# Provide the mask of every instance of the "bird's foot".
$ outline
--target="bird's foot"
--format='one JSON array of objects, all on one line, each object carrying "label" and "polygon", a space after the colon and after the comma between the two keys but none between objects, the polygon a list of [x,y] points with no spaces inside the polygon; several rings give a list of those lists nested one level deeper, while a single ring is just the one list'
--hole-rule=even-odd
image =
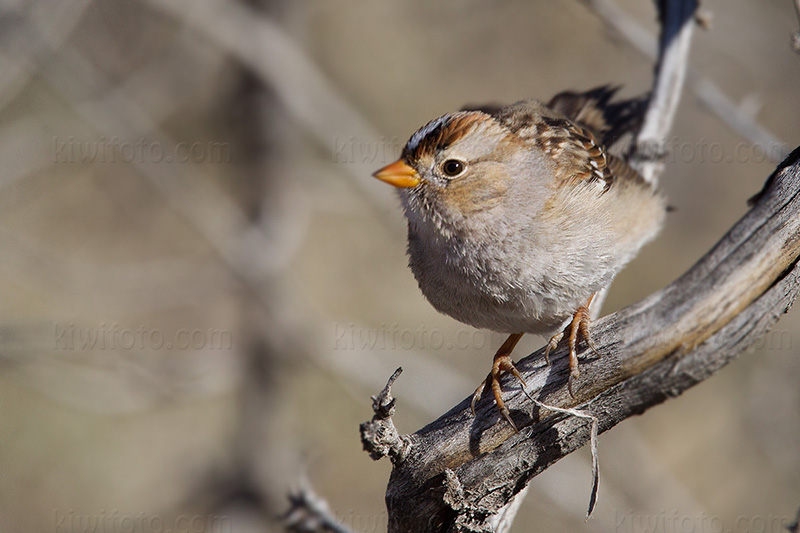
[{"label": "bird's foot", "polygon": [[510,413],[502,398],[502,391],[500,383],[500,377],[504,372],[508,372],[514,375],[520,382],[524,390],[526,386],[524,379],[514,365],[510,355],[523,334],[512,334],[504,343],[494,356],[492,368],[485,381],[480,384],[473,395],[471,403],[471,407],[473,415],[475,414],[475,406],[477,402],[481,397],[483,392],[488,388],[492,390],[497,408],[504,419],[518,432],[517,428],[510,416]]},{"label": "bird's foot", "polygon": [[575,396],[573,388],[574,380],[578,378],[580,374],[577,353],[578,336],[580,335],[591,350],[598,356],[600,355],[595,346],[592,339],[590,330],[591,322],[591,316],[589,306],[593,298],[590,298],[586,305],[582,306],[575,312],[571,321],[567,326],[564,331],[558,333],[551,338],[548,343],[545,352],[545,358],[548,364],[550,363],[549,358],[549,354],[552,350],[556,349],[561,340],[566,336],[568,340],[569,352],[569,364],[570,374],[568,382],[568,390],[571,396]]}]

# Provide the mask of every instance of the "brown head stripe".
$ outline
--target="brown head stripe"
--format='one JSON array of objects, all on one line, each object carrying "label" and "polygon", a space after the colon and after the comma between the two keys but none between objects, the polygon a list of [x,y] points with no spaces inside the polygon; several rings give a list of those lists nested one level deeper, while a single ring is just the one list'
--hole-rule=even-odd
[{"label": "brown head stripe", "polygon": [[481,123],[492,118],[488,115],[479,111],[467,111],[448,114],[432,120],[413,134],[403,150],[403,157],[408,161],[414,161],[425,155],[429,155],[446,148],[464,136]]}]

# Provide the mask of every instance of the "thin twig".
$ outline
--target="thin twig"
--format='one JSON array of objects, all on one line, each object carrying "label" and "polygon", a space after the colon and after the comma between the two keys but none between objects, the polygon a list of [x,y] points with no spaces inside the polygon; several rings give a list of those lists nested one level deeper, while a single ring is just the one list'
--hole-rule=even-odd
[{"label": "thin twig", "polygon": [[562,408],[546,404],[536,399],[523,387],[523,391],[529,400],[539,407],[555,412],[577,417],[581,419],[589,420],[591,425],[590,440],[590,448],[592,460],[592,482],[589,505],[586,516],[588,520],[596,506],[599,486],[599,464],[598,441],[599,419],[590,413],[581,410],[577,408]]}]

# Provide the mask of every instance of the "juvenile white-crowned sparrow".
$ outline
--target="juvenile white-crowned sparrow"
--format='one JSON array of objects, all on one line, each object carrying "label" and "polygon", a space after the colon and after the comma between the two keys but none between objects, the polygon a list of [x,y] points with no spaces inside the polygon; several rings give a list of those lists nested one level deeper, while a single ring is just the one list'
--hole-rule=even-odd
[{"label": "juvenile white-crowned sparrow", "polygon": [[600,87],[584,93],[561,92],[546,105],[530,99],[504,107],[492,106],[441,115],[418,130],[405,145],[400,160],[377,171],[373,176],[398,187],[408,225],[408,250],[411,268],[424,295],[436,309],[474,327],[511,334],[495,355],[491,372],[473,395],[472,408],[486,386],[492,389],[499,413],[516,428],[502,399],[499,376],[510,371],[524,384],[509,355],[524,333],[552,335],[547,352],[556,347],[566,333],[570,349],[570,382],[579,375],[576,348],[579,333],[591,347],[589,305],[596,293],[608,287],[615,276],[660,229],[666,209],[660,194],[622,159],[604,149],[637,124],[643,108],[643,99],[610,104],[615,89]]}]

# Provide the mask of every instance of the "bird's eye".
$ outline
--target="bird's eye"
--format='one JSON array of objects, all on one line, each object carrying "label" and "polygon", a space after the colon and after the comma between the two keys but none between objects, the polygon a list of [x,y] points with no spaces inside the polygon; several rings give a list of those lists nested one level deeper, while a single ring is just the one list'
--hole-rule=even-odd
[{"label": "bird's eye", "polygon": [[465,164],[458,160],[454,159],[450,159],[445,161],[442,165],[442,170],[445,175],[449,177],[455,177],[462,173],[465,168]]}]

